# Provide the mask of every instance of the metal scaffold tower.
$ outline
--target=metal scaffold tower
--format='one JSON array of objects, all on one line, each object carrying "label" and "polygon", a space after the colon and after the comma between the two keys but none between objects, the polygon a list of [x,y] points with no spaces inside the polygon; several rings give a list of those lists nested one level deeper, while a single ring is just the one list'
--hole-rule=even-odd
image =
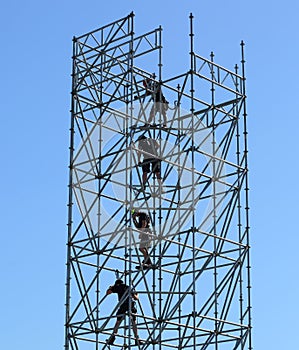
[{"label": "metal scaffold tower", "polygon": [[[79,37],[73,38],[73,52],[68,220],[65,348],[69,350],[114,349],[134,348],[141,349],[211,349],[222,350],[251,349],[250,262],[249,252],[248,181],[244,43],[241,41],[241,65],[229,70],[216,63],[212,52],[208,60],[194,51],[193,16],[190,14],[190,68],[174,77],[164,78],[162,70],[162,27],[141,35],[135,33],[133,12],[126,17]],[[124,288],[122,293],[118,289],[120,285]]]}]

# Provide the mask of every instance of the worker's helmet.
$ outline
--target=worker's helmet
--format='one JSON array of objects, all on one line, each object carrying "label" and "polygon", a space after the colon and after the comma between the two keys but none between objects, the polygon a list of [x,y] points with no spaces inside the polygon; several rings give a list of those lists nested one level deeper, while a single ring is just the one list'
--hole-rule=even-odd
[{"label": "worker's helmet", "polygon": [[121,279],[117,279],[115,282],[115,285],[119,285],[124,283]]}]

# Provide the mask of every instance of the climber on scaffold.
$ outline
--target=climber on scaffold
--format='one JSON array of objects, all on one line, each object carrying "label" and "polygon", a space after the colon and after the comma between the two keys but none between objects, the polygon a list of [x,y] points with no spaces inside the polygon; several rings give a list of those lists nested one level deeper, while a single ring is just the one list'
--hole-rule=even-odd
[{"label": "climber on scaffold", "polygon": [[143,80],[143,86],[145,87],[146,91],[146,95],[150,95],[151,96],[151,100],[153,103],[151,110],[149,115],[148,124],[151,124],[154,118],[158,112],[162,115],[163,119],[163,127],[167,127],[167,116],[166,112],[167,112],[169,103],[164,96],[161,88],[161,84],[151,78],[147,78]]},{"label": "climber on scaffold", "polygon": [[[107,342],[111,346],[114,342],[119,328],[121,323],[125,317],[126,314],[129,314],[135,338],[135,344],[140,346],[141,342],[138,336],[138,332],[136,322],[136,315],[137,311],[136,306],[136,300],[138,300],[138,294],[135,290],[131,289],[131,293],[129,286],[125,284],[121,279],[117,279],[114,284],[107,289],[106,294],[107,295],[114,293],[118,294],[119,308],[116,314],[117,318],[113,331],[113,333],[110,337]],[[130,308],[130,302],[131,304],[131,311]]]},{"label": "climber on scaffold", "polygon": [[136,267],[138,268],[147,269],[152,267],[152,262],[149,255],[149,251],[148,251],[151,245],[152,236],[153,236],[152,232],[150,228],[150,217],[145,212],[133,209],[132,212],[132,216],[133,222],[136,228],[138,229],[140,242],[139,243],[139,250],[143,255],[144,259],[141,266]]}]

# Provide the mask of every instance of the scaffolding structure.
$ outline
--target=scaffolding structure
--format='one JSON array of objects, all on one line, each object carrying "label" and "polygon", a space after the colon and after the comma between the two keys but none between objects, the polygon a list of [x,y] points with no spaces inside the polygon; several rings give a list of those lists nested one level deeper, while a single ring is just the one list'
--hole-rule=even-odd
[{"label": "scaffolding structure", "polygon": [[[197,54],[194,49],[193,16],[190,14],[190,66],[188,70],[174,77],[164,79],[162,69],[162,27],[141,35],[135,35],[134,17],[132,13],[125,17],[89,33],[73,39],[73,53],[68,220],[68,252],[67,257],[65,350],[109,349],[113,348],[164,349],[213,349],[220,350],[251,349],[250,263],[249,242],[247,144],[244,42],[241,42],[241,65],[229,70],[216,63],[212,52],[209,60]],[[107,295],[106,291],[117,279],[122,279],[129,288],[129,293],[136,291],[139,296],[136,315],[139,338],[143,341],[136,344],[131,317],[125,317],[119,329],[113,346],[107,343],[116,321],[116,313],[121,303],[116,297]],[[156,173],[149,172],[146,187],[142,187],[143,172],[138,163],[140,152],[138,141],[143,136],[158,143],[157,157],[161,162],[162,188]],[[140,210],[149,214],[151,227],[149,254],[153,263],[150,269],[142,269],[142,255],[139,249],[139,230],[135,228],[131,217],[134,210]],[[152,101],[145,87],[145,81],[150,81],[161,89],[167,100],[167,122],[163,120],[163,105]],[[154,107],[154,119],[149,123]],[[130,301],[129,314],[133,309]]]}]

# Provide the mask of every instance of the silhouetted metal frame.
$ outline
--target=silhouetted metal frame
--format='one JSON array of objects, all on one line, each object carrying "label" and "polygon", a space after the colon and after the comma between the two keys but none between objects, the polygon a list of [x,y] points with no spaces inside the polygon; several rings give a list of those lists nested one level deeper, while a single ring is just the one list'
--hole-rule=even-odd
[{"label": "silhouetted metal frame", "polygon": [[[138,327],[146,337],[143,349],[229,349],[251,349],[251,325],[248,175],[244,43],[241,41],[241,75],[237,65],[233,72],[214,62],[214,53],[207,59],[194,52],[193,14],[190,15],[190,70],[174,77],[162,80],[162,27],[136,37],[134,26],[134,13],[130,15],[101,28],[73,39],[73,54],[70,147],[66,292],[65,348],[69,350],[84,348],[89,344],[91,349],[109,348],[105,339],[112,334],[113,328],[110,324],[116,320],[115,314],[120,303],[116,303],[109,316],[100,310],[106,299],[105,290],[101,290],[102,277],[117,272],[109,263],[121,263],[124,269],[117,271],[131,288],[136,288],[141,297],[146,295],[149,311],[139,302]],[[130,155],[134,150],[133,139],[143,134],[155,139],[164,137],[165,141],[176,139],[178,147],[178,159],[176,163],[165,159],[164,181],[175,167],[179,174],[188,167],[184,155],[191,155],[192,164],[191,209],[201,201],[212,199],[213,205],[202,223],[198,223],[195,208],[192,213],[192,223],[188,229],[182,229],[174,235],[165,235],[166,221],[171,219],[171,212],[177,210],[186,188],[178,174],[177,183],[167,186],[168,197],[164,205],[161,196],[154,197],[152,206],[139,194],[145,208],[149,213],[154,228],[158,222],[157,240],[150,252],[155,265],[152,270],[134,271],[134,265],[142,263],[132,233],[125,237],[125,247],[119,246],[120,240],[112,243],[105,241],[99,230],[104,227],[101,210],[104,199],[118,204],[118,199],[106,193],[105,189],[112,184],[119,185],[112,177],[122,149],[130,149]],[[160,127],[146,127],[136,126],[133,114],[133,105],[137,98],[147,108],[142,80],[153,76],[143,68],[135,66],[135,59],[148,55],[154,51],[158,52],[158,77],[154,78],[168,93],[176,96],[176,106],[189,103],[191,114],[181,114],[181,108],[176,108],[167,130]],[[130,174],[136,160],[126,154],[127,169],[125,173],[126,209],[119,207],[110,217],[116,217],[122,212],[119,223],[111,234],[117,234],[126,226],[133,232],[130,212],[133,208],[138,184],[133,182]],[[213,156],[195,144],[193,135],[199,128],[205,128],[212,136]],[[124,320],[118,336],[129,349],[134,345],[131,318]],[[119,136],[119,140],[102,155],[102,138],[104,127]],[[200,279],[211,271],[213,275],[212,290],[201,303],[201,289],[208,287],[200,283]],[[84,199],[84,183],[96,179],[98,186],[89,193],[96,198],[90,203]],[[210,92],[210,100],[201,97],[195,86],[205,81]],[[96,205],[98,216],[98,228],[96,233],[88,215]],[[198,156],[205,157],[206,163],[201,170],[196,169],[195,163]],[[78,147],[85,150],[87,159],[78,163]],[[94,130],[98,133],[99,149],[94,149],[92,134]],[[230,233],[234,224],[238,230],[238,240],[230,239]],[[178,218],[180,229],[187,222],[186,215],[182,214]],[[218,101],[217,97],[218,89],[231,97]],[[230,313],[238,308],[239,321],[230,319]],[[187,138],[184,124],[187,119],[192,138]],[[202,227],[211,217],[213,223],[208,231]],[[224,165],[229,171],[224,175],[216,178]],[[92,277],[86,275],[84,270],[88,267],[94,270]],[[119,124],[117,128],[109,125],[109,118]],[[78,164],[82,167],[80,180],[76,169]],[[166,291],[163,284],[166,280],[172,282]],[[111,162],[105,171],[103,165],[108,158]],[[217,189],[216,182],[225,188],[221,193]],[[186,301],[189,297],[191,307],[186,312]],[[76,305],[71,303],[74,291],[77,299]],[[142,174],[137,167],[138,179],[142,182]],[[77,315],[83,312],[85,316],[76,321]],[[118,110],[121,105],[125,108],[125,113]],[[166,148],[160,144],[161,155]],[[188,286],[186,282],[190,275],[192,279]],[[209,242],[213,242],[212,247],[207,248]],[[217,202],[218,195],[224,196]],[[194,188],[200,188],[196,195]],[[149,46],[142,49],[144,43]],[[179,127],[173,127],[176,121]],[[226,128],[218,134],[220,128]],[[90,164],[89,169],[83,167]]]}]

